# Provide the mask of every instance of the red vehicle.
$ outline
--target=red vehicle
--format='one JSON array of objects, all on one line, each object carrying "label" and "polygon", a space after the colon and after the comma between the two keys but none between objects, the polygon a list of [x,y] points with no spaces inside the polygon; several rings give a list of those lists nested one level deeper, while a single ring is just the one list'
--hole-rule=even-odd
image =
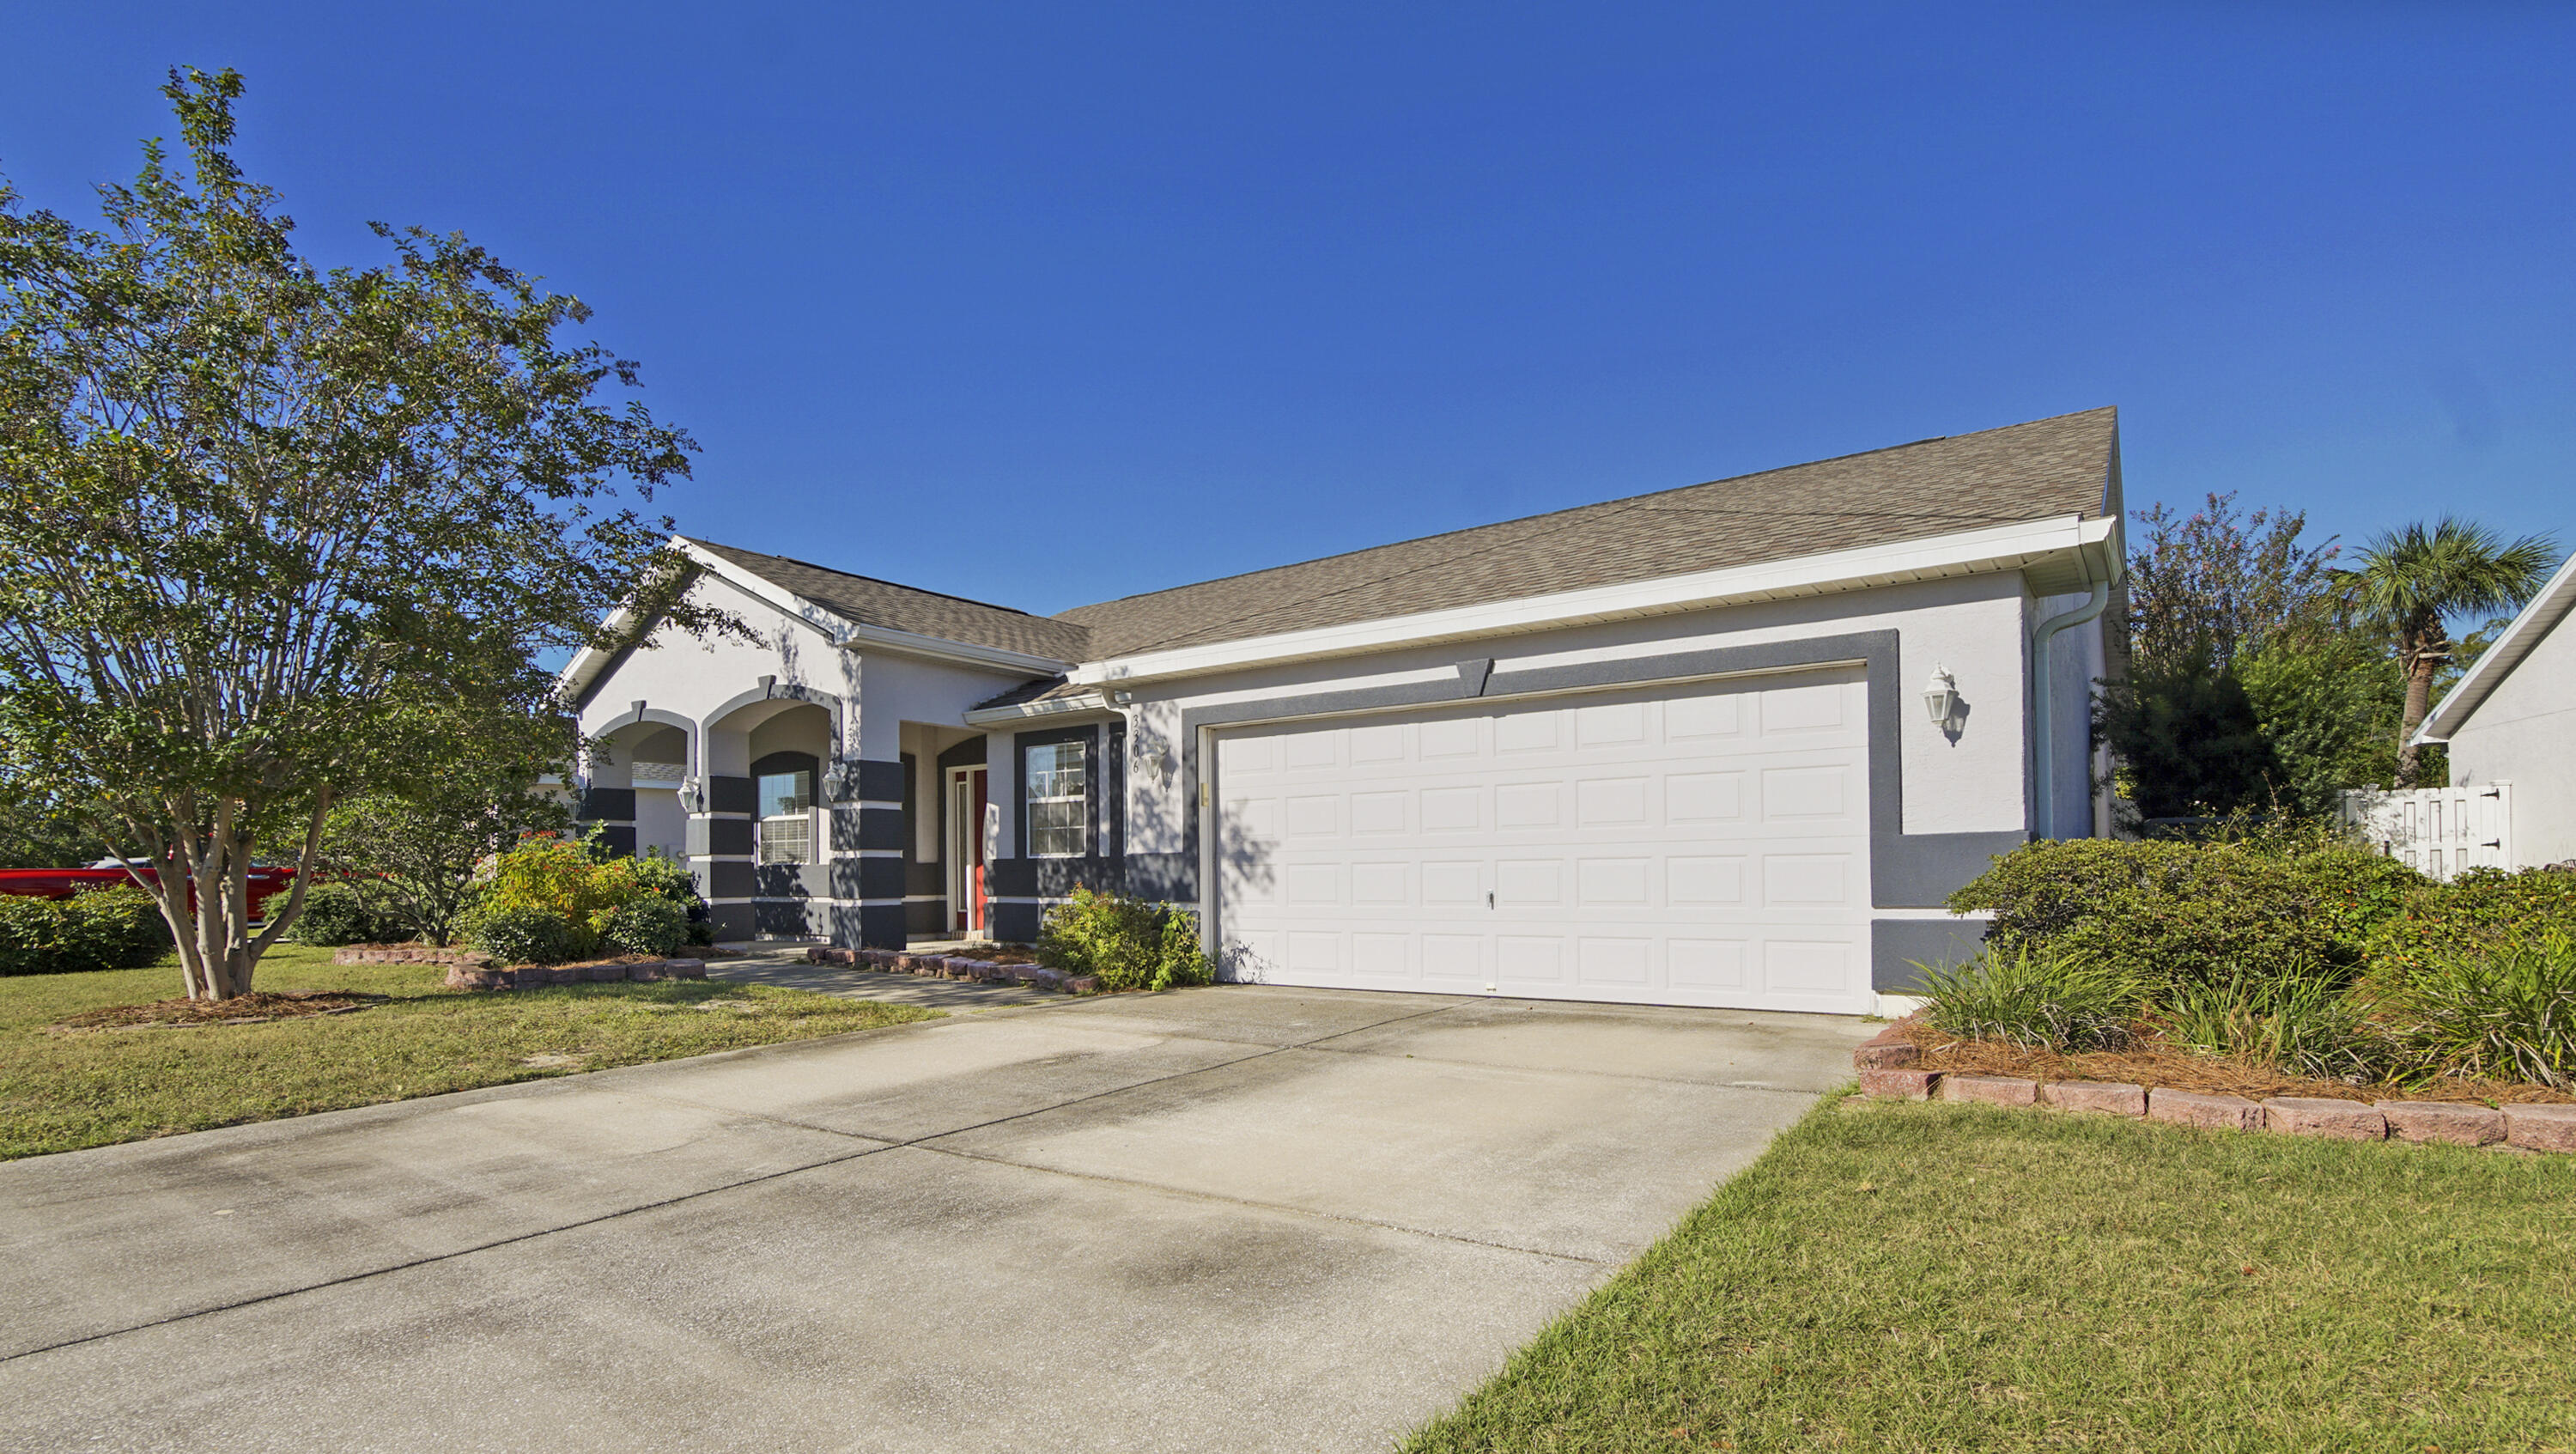
[{"label": "red vehicle", "polygon": [[[83,890],[132,883],[127,870],[113,866],[70,869],[26,869],[0,870],[0,894],[56,899],[66,899]],[[251,918],[264,918],[263,905],[273,895],[292,886],[295,874],[291,868],[253,868],[248,875],[248,894]],[[157,879],[156,869],[142,868],[134,871],[147,878]]]}]

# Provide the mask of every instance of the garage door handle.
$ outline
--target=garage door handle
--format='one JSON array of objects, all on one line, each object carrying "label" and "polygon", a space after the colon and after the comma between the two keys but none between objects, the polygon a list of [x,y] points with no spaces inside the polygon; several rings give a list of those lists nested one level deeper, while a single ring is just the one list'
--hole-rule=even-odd
[{"label": "garage door handle", "polygon": [[1489,910],[1495,907],[1495,892],[1489,891],[1487,896]]}]

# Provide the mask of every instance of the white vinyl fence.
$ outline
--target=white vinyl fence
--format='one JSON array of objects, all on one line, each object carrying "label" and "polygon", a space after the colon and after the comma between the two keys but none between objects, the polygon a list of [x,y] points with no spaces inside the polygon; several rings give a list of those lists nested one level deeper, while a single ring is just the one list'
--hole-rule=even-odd
[{"label": "white vinyl fence", "polygon": [[2434,878],[2446,880],[2467,869],[2512,867],[2511,783],[2498,782],[2474,786],[2405,790],[2347,790],[2342,796],[2344,822],[2356,826],[2370,843]]}]

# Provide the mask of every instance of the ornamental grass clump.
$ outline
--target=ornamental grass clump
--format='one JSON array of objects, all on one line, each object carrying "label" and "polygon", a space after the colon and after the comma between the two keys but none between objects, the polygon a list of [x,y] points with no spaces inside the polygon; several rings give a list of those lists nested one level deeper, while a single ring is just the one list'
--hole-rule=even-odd
[{"label": "ornamental grass clump", "polygon": [[2169,1045],[2207,1055],[2229,1057],[2270,1066],[2302,1077],[2364,1084],[2403,1077],[2408,1061],[2397,1041],[2373,1017],[2367,1001],[2352,991],[2347,978],[2318,965],[2289,965],[2263,969],[2239,968],[2220,981],[2181,985],[2160,1000],[2153,1015],[2158,1035]]},{"label": "ornamental grass clump", "polygon": [[2056,1051],[2120,1050],[2129,1047],[2145,997],[2141,981],[2124,969],[2084,955],[2022,949],[1989,952],[1956,968],[1925,968],[1929,1023],[1944,1034]]},{"label": "ornamental grass clump", "polygon": [[2576,939],[2562,929],[2483,950],[2441,951],[2400,977],[2385,993],[2380,1010],[2394,1024],[2396,1036],[2433,1072],[2449,1075],[2521,1079],[2563,1090],[2576,1089]]}]

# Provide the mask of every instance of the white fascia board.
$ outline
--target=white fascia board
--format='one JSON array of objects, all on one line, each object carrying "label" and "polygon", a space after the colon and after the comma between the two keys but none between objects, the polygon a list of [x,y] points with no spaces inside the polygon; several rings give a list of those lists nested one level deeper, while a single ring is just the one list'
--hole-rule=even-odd
[{"label": "white fascia board", "polygon": [[1086,713],[1107,713],[1108,705],[1103,694],[1093,692],[969,711],[962,715],[965,723],[976,726],[1001,725],[1037,718],[1053,718]]},{"label": "white fascia board", "polygon": [[1078,684],[1130,683],[1245,667],[1547,629],[1556,627],[2022,568],[2071,551],[2083,556],[2096,577],[2121,570],[2117,519],[2067,516],[1772,562],[1131,656],[1083,664],[1067,675]]},{"label": "white fascia board", "polygon": [[2511,621],[2492,645],[2428,714],[2412,740],[2416,745],[2446,744],[2502,680],[2523,660],[2549,630],[2576,610],[2576,554],[2572,554]]},{"label": "white fascia board", "polygon": [[838,648],[861,648],[870,646],[940,661],[1015,671],[1027,675],[1052,675],[1064,671],[1070,664],[1050,658],[861,623],[852,622],[681,537],[674,537],[674,544],[696,562],[739,589],[818,629]]},{"label": "white fascia board", "polygon": [[[595,646],[586,646],[577,652],[558,675],[556,693],[559,700],[567,704],[577,700],[612,659],[614,653]],[[603,629],[613,632],[622,629],[631,622],[632,614],[628,606],[621,604],[607,613],[602,622]]]}]

